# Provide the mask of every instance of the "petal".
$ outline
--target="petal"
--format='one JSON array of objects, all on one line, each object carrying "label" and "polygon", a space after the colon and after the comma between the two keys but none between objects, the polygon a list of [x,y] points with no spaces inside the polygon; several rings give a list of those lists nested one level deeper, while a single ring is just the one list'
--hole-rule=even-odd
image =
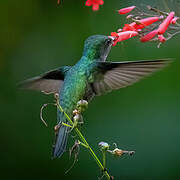
[{"label": "petal", "polygon": [[134,27],[136,29],[141,29],[145,28],[145,27],[150,25],[160,20],[160,17],[150,17],[146,18],[139,20],[139,24],[134,22],[134,23],[129,24]]},{"label": "petal", "polygon": [[129,24],[125,24],[123,28],[123,31],[135,31],[136,29],[134,27],[136,23],[132,22],[134,23]]},{"label": "petal", "polygon": [[93,4],[92,7],[93,11],[98,11],[99,9],[99,4]]},{"label": "petal", "polygon": [[103,5],[104,3],[104,1],[103,0],[99,0],[99,5]]},{"label": "petal", "polygon": [[85,6],[91,6],[92,4],[91,0],[87,0],[85,4]]},{"label": "petal", "polygon": [[132,11],[136,6],[132,6],[124,8],[123,8],[118,11],[120,15],[121,14],[126,14]]},{"label": "petal", "polygon": [[118,37],[120,37],[117,35],[119,34],[115,32],[111,32],[111,36]]},{"label": "petal", "polygon": [[146,42],[150,40],[155,36],[158,34],[157,28],[156,30],[154,30],[146,34],[146,35],[141,37],[140,40],[142,42]]},{"label": "petal", "polygon": [[118,33],[119,38],[118,36],[118,42],[125,40],[126,40],[139,34],[135,31],[124,31],[126,32],[122,32]]},{"label": "petal", "polygon": [[158,34],[164,34],[166,31],[171,22],[174,17],[175,13],[174,12],[170,12],[168,16],[166,18],[159,26],[158,30]]}]

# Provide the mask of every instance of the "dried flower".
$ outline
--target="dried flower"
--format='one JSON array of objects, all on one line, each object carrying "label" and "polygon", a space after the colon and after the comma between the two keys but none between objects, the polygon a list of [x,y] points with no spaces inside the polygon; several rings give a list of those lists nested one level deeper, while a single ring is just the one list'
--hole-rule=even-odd
[{"label": "dried flower", "polygon": [[157,28],[156,30],[154,30],[141,37],[140,40],[142,42],[146,42],[150,40],[155,36],[158,34]]},{"label": "dried flower", "polygon": [[123,8],[118,11],[120,15],[121,14],[126,14],[132,11],[136,6],[132,6],[124,8]]},{"label": "dried flower", "polygon": [[73,112],[73,116],[74,115],[80,114],[80,113],[76,108]]},{"label": "dried flower", "polygon": [[58,124],[54,127],[54,131],[56,135],[57,134],[61,126],[62,125]]},{"label": "dried flower", "polygon": [[116,148],[112,151],[108,150],[108,152],[109,152],[115,156],[118,156],[119,157],[125,154],[132,155],[136,152],[134,151],[130,151],[122,150],[120,149]]},{"label": "dried flower", "polygon": [[123,151],[123,150],[116,148],[112,151],[112,153],[113,155],[118,156],[122,156],[124,154]]},{"label": "dried flower", "polygon": [[93,11],[98,11],[99,9],[99,5],[103,5],[104,3],[104,1],[102,0],[87,0],[85,4],[87,6],[92,6]]},{"label": "dried flower", "polygon": [[169,26],[174,17],[175,13],[174,12],[170,12],[168,16],[166,18],[159,26],[158,30],[158,34],[164,34]]}]

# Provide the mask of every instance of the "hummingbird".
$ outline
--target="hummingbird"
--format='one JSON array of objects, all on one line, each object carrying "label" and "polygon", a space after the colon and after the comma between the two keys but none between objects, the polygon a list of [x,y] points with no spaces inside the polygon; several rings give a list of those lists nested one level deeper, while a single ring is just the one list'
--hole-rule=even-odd
[{"label": "hummingbird", "polygon": [[[171,60],[166,59],[154,60],[129,61],[115,62],[107,62],[106,60],[108,55],[110,51],[114,40],[112,36],[98,35],[94,35],[89,37],[85,40],[83,53],[81,58],[75,65],[71,66],[63,66],[53,70],[47,72],[39,76],[26,80],[21,83],[20,87],[24,89],[38,90],[46,94],[58,93],[59,97],[59,103],[64,111],[68,114],[71,119],[73,116],[73,112],[77,106],[77,102],[81,100],[85,100],[89,102],[96,96],[102,95],[117,89],[123,88],[133,84],[141,79],[162,68],[166,66]],[[55,138],[55,143],[53,147],[53,158],[61,157],[66,150],[67,143],[69,131],[69,127],[65,126],[59,126],[59,128]],[[57,124],[61,124],[62,122],[67,123],[65,115],[57,109]]]}]

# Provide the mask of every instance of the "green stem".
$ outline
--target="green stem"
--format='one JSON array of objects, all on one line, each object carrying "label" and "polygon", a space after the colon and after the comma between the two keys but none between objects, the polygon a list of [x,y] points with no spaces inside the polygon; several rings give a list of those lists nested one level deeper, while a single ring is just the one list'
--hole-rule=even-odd
[{"label": "green stem", "polygon": [[74,127],[70,125],[63,122],[62,121],[62,125],[72,128]]},{"label": "green stem", "polygon": [[[89,151],[91,155],[96,162],[99,167],[104,173],[107,179],[110,180],[111,178],[107,171],[107,169],[105,172],[105,168],[100,161],[92,149],[89,145],[88,143],[82,134],[76,126],[74,129],[76,133],[84,144],[88,147],[87,148]],[[60,105],[58,101],[57,104],[57,106],[60,111],[63,112],[70,124],[73,126],[73,122],[69,116],[64,111]]]},{"label": "green stem", "polygon": [[78,141],[80,145],[81,145],[88,149],[89,147],[80,141]]},{"label": "green stem", "polygon": [[103,159],[103,166],[105,169],[106,165],[106,151],[104,150],[102,151]]}]

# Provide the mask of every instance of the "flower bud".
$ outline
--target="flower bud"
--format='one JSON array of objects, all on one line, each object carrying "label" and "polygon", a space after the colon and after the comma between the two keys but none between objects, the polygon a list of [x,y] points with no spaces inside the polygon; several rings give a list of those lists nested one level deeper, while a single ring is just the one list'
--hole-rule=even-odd
[{"label": "flower bud", "polygon": [[57,93],[56,94],[55,92],[54,97],[57,101],[59,98],[59,94]]},{"label": "flower bud", "polygon": [[108,150],[109,148],[109,144],[105,142],[101,142],[98,144],[101,150]]},{"label": "flower bud", "polygon": [[124,8],[123,8],[118,11],[120,15],[121,14],[126,14],[132,11],[136,6],[132,6]]},{"label": "flower bud", "polygon": [[80,115],[78,114],[77,114],[73,117],[74,121],[78,121],[80,119]]},{"label": "flower bud", "polygon": [[166,18],[159,26],[158,30],[158,34],[164,34],[169,26],[174,17],[175,13],[174,12],[170,12],[168,16]]},{"label": "flower bud", "polygon": [[79,101],[78,101],[77,105],[77,109],[81,112],[85,111],[88,107],[88,102],[85,100],[81,100]]},{"label": "flower bud", "polygon": [[154,30],[150,32],[140,38],[141,43],[142,42],[146,42],[150,40],[159,33],[158,32],[157,30]]},{"label": "flower bud", "polygon": [[160,17],[158,16],[156,17],[150,17],[139,20],[137,20],[137,21],[130,24],[125,24],[124,28],[123,26],[123,31],[138,31],[136,30],[141,29],[145,28],[145,27],[150,25],[160,20],[161,19],[161,15]]}]

